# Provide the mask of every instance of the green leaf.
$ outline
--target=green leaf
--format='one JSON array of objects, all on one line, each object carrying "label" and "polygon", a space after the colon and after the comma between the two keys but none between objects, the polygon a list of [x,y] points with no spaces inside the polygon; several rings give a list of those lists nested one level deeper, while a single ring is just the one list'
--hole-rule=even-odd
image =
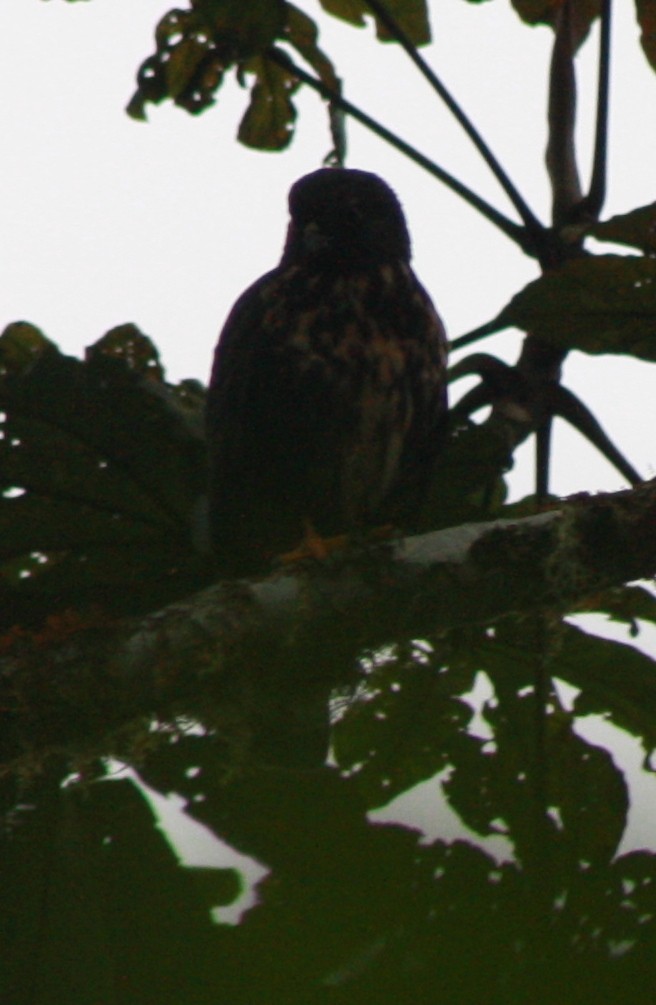
[{"label": "green leaf", "polygon": [[321,6],[326,12],[347,22],[362,27],[365,23],[364,13],[372,14],[370,10],[362,0],[320,0]]},{"label": "green leaf", "polygon": [[573,707],[576,715],[600,714],[610,718],[614,724],[641,739],[646,752],[656,749],[656,661],[629,645],[595,636],[571,625],[563,625],[556,657],[550,666],[551,673],[582,689]]},{"label": "green leaf", "polygon": [[168,98],[192,114],[202,112],[214,103],[216,92],[221,86],[226,70],[238,67],[242,61],[261,56],[276,38],[283,35],[286,23],[286,6],[283,0],[251,0],[247,5],[241,0],[193,0],[191,11],[172,9],[160,19],[155,32],[156,52],[143,62],[137,76],[137,90],[126,107],[129,115],[138,120],[144,120],[146,103],[156,104]]},{"label": "green leaf", "polygon": [[29,807],[19,807],[20,822],[11,836],[5,827],[0,843],[2,856],[0,949],[3,960],[2,980],[3,998],[14,1003],[131,1003],[156,1001],[162,1005],[206,1001],[205,990],[215,971],[216,930],[196,879],[179,863],[142,792],[129,780],[106,780],[63,788],[51,780],[48,791],[43,783],[33,787]]},{"label": "green leaf", "polygon": [[44,336],[40,329],[28,322],[21,321],[9,324],[0,337],[2,345],[0,356],[0,378],[9,373],[19,373],[26,372],[40,357],[49,352],[57,352],[56,346]]},{"label": "green leaf", "polygon": [[296,116],[296,111],[290,97],[297,89],[299,85],[295,77],[279,66],[263,58],[257,57],[245,64],[244,72],[255,74],[256,79],[251,91],[251,102],[239,126],[238,139],[245,145],[256,149],[281,150],[288,146],[293,136],[293,126]]},{"label": "green leaf", "polygon": [[464,693],[471,687],[472,675],[468,670],[463,674],[440,665],[438,656],[419,649],[376,668],[367,679],[366,690],[349,707],[334,729],[333,750],[339,766],[353,773],[370,809],[380,806],[446,767],[454,759],[454,750],[469,739],[463,736],[471,718],[471,708],[458,697],[458,691]]},{"label": "green leaf", "polygon": [[637,17],[641,30],[641,37],[640,39],[643,50],[652,68],[656,69],[656,5],[653,0],[636,0],[636,11]]},{"label": "green leaf", "polygon": [[[628,801],[626,787],[609,754],[584,741],[575,731],[575,718],[556,705],[544,709],[542,726],[543,736],[539,739],[534,688],[540,661],[539,642],[534,623],[511,619],[495,627],[494,634],[466,640],[459,654],[465,663],[487,675],[495,693],[480,711],[490,736],[486,742],[462,744],[444,789],[449,801],[468,826],[482,834],[507,833],[525,867],[535,857],[535,820],[528,809],[538,788],[546,787],[547,804],[557,815],[542,822],[546,833],[571,859],[607,862],[615,852],[625,828]],[[546,666],[550,676],[568,679],[569,659],[562,658],[560,629],[553,629],[552,650]],[[594,673],[597,638],[591,637],[587,653],[590,669]],[[567,624],[563,627],[565,648],[570,637]],[[616,686],[621,689],[620,674]]]},{"label": "green leaf", "polygon": [[598,222],[593,225],[586,231],[598,239],[635,247],[647,254],[656,254],[656,202],[623,214],[617,215],[606,221]]},{"label": "green leaf", "polygon": [[283,0],[193,0],[191,4],[193,11],[195,25],[201,25],[209,31],[213,42],[222,53],[228,53],[231,61],[242,60],[261,53],[283,32],[286,20],[286,4]]},{"label": "green leaf", "polygon": [[197,37],[190,37],[183,40],[171,49],[169,59],[165,65],[165,73],[168,96],[174,99],[179,99],[193,87],[193,83],[208,53],[208,43],[200,41]]},{"label": "green leaf", "polygon": [[[546,24],[554,28],[558,13],[563,5],[562,0],[512,0],[512,5],[522,20],[531,25]],[[599,16],[601,7],[601,0],[578,0],[572,5],[573,25],[577,49],[583,43],[594,20]]]},{"label": "green leaf", "polygon": [[[385,6],[415,46],[425,45],[431,41],[431,35],[426,0],[386,0]],[[328,13],[357,26],[365,25],[365,16],[375,16],[365,0],[320,0],[321,5]],[[389,41],[394,39],[376,17],[377,36],[382,41]]]},{"label": "green leaf", "polygon": [[142,610],[199,586],[199,558],[192,542],[196,513],[205,484],[205,454],[201,421],[202,397],[190,385],[175,389],[165,383],[156,349],[132,324],[114,329],[88,350],[85,362],[62,355],[29,325],[13,325],[0,338],[0,580],[14,600],[4,606],[4,616],[19,622],[22,609],[31,610],[31,621],[61,607],[98,603],[126,610]]},{"label": "green leaf", "polygon": [[607,614],[611,620],[630,626],[632,636],[637,636],[639,629],[636,622],[640,620],[656,623],[656,596],[644,587],[636,585],[626,585],[609,590],[605,593],[590,598],[585,606],[585,612],[596,612]]},{"label": "green leaf", "polygon": [[287,24],[285,32],[288,41],[299,53],[302,57],[315,71],[324,84],[336,91],[340,91],[340,82],[336,75],[334,67],[331,61],[317,45],[318,31],[316,24],[309,16],[292,4],[287,4]]},{"label": "green leaf", "polygon": [[495,320],[498,329],[510,326],[515,326],[566,349],[575,349],[592,354],[611,353],[631,355],[651,362],[656,361],[656,259],[642,257],[606,255],[572,261],[556,271],[548,272],[528,285],[514,297]]}]

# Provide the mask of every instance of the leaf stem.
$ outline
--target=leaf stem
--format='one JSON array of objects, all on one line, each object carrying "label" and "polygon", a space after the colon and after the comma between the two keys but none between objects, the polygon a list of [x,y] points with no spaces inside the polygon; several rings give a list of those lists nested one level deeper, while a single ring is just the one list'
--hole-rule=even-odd
[{"label": "leaf stem", "polygon": [[600,20],[600,45],[595,146],[592,173],[588,195],[582,200],[582,207],[586,215],[598,221],[606,194],[609,93],[612,0],[602,0]]},{"label": "leaf stem", "polygon": [[477,149],[517,211],[528,233],[535,240],[536,249],[540,246],[544,227],[532,211],[476,127],[443,83],[424,59],[396,19],[381,0],[365,0],[367,5],[390,33],[399,43],[433,89],[445,104]]}]

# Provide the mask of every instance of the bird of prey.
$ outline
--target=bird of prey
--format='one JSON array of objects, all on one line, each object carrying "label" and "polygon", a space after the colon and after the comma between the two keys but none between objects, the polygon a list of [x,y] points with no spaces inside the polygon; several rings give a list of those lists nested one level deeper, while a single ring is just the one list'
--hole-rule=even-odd
[{"label": "bird of prey", "polygon": [[281,262],[244,292],[231,311],[217,345],[208,393],[206,419],[210,466],[209,519],[218,572],[226,577],[265,573],[274,558],[298,545],[309,534],[324,538],[340,534],[358,534],[386,524],[412,531],[438,451],[447,408],[445,373],[446,341],[443,325],[429,297],[410,267],[410,239],[401,205],[389,186],[375,174],[353,169],[325,168],[304,176],[292,186],[289,196],[290,223]]}]

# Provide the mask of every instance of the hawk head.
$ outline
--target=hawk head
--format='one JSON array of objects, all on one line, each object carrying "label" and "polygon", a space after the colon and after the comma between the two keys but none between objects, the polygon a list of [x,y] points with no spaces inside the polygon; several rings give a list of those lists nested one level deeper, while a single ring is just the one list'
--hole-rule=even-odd
[{"label": "hawk head", "polygon": [[359,170],[339,168],[324,168],[305,176],[295,183],[289,194],[290,223],[281,265],[302,264],[320,267],[351,270],[358,267],[376,265],[391,261],[410,262],[410,238],[401,206],[396,196],[387,184],[375,174]]}]

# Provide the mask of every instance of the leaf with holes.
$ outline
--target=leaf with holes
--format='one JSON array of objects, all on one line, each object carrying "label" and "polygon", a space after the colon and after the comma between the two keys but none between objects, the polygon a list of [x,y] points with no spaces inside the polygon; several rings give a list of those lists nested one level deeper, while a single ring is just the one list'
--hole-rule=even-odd
[{"label": "leaf with holes", "polygon": [[193,588],[199,581],[199,558],[192,543],[195,517],[204,488],[204,446],[201,421],[202,395],[194,396],[189,387],[174,388],[166,384],[155,348],[133,325],[113,330],[88,350],[85,362],[62,355],[29,325],[13,326],[0,337],[0,579],[15,601],[4,608],[6,618],[19,622],[18,612],[29,608],[34,619],[66,606],[95,603],[127,611],[147,609]]},{"label": "leaf with holes", "polygon": [[255,81],[251,93],[251,102],[240,124],[238,138],[245,145],[257,149],[282,150],[291,142],[296,111],[290,97],[298,87],[298,82],[294,76],[277,65],[258,57],[245,64],[244,71],[255,75]]}]

